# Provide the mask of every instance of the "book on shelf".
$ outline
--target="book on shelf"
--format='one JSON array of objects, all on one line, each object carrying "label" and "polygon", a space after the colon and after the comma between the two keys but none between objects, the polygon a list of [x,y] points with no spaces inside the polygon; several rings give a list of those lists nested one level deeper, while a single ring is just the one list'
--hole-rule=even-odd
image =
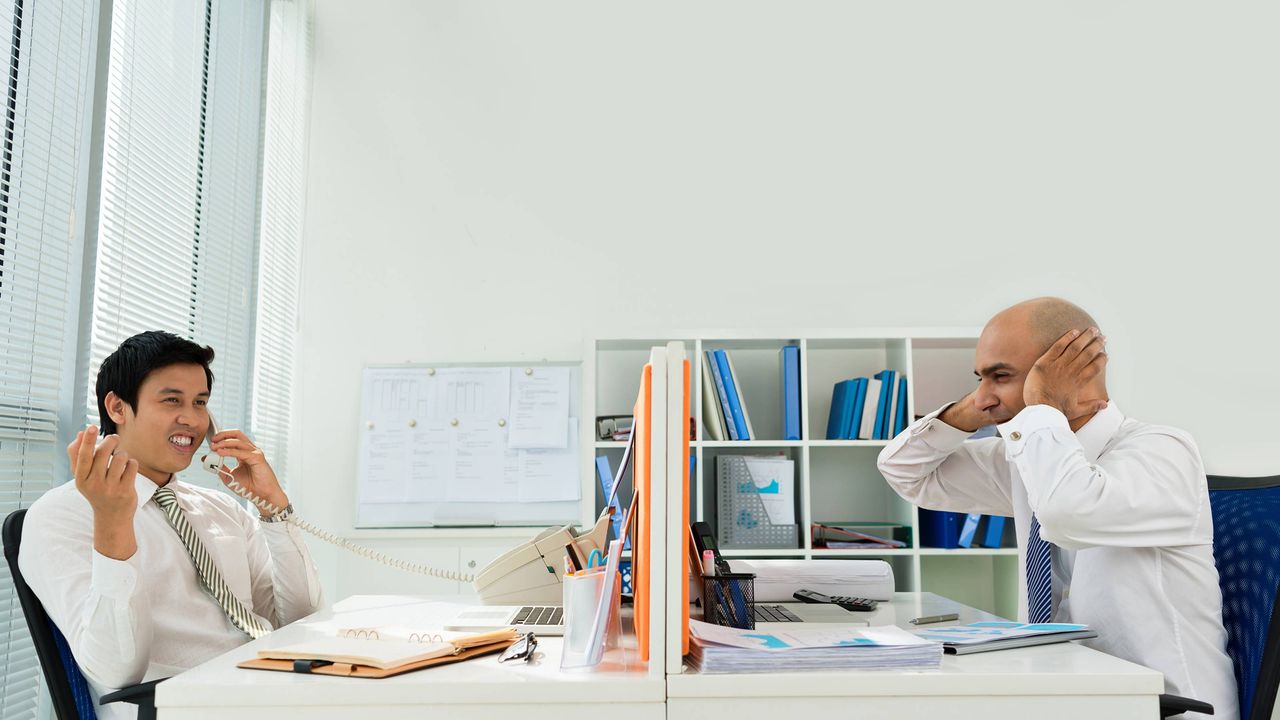
[{"label": "book on shelf", "polygon": [[1027,624],[1003,621],[987,621],[963,625],[912,630],[912,634],[924,639],[942,643],[946,653],[958,655],[1064,642],[1098,637],[1098,633],[1086,625],[1061,623]]},{"label": "book on shelf", "polygon": [[786,345],[780,350],[781,362],[783,436],[783,440],[800,440],[802,436],[801,429],[800,366],[800,354],[798,345]]},{"label": "book on shelf", "polygon": [[846,439],[853,414],[855,392],[857,385],[857,380],[845,380],[835,384],[833,391],[826,434],[826,439],[831,440]]},{"label": "book on shelf", "polygon": [[958,540],[959,547],[966,548],[971,548],[983,515],[976,513],[968,513],[965,517]]},{"label": "book on shelf", "polygon": [[740,409],[742,420],[739,434],[746,440],[758,439],[751,422],[745,395],[740,378],[733,363],[732,356],[726,351],[722,351],[729,368],[729,372],[733,387],[737,397],[737,407],[733,406],[733,399],[731,395],[731,405],[736,411]]},{"label": "book on shelf", "polygon": [[922,547],[950,549],[963,548],[972,548],[976,543],[983,547],[996,548],[1004,547],[1004,540],[1007,526],[1006,517],[931,510],[920,508],[918,512],[920,527],[920,542]]},{"label": "book on shelf", "polygon": [[888,440],[906,429],[908,418],[908,388],[906,376],[896,371],[885,369],[869,378],[861,377],[838,381],[833,387],[826,439],[866,440]]},{"label": "book on shelf", "polygon": [[717,388],[718,384],[713,376],[711,364],[706,353],[701,357],[702,371],[702,419],[707,432],[708,439],[715,441],[724,441],[727,437],[720,402],[719,394]]},{"label": "book on shelf", "polygon": [[721,416],[727,439],[736,441],[742,439],[739,434],[738,427],[734,422],[726,385],[726,378],[727,372],[723,373],[716,352],[708,349],[705,353],[708,360],[720,407]]}]

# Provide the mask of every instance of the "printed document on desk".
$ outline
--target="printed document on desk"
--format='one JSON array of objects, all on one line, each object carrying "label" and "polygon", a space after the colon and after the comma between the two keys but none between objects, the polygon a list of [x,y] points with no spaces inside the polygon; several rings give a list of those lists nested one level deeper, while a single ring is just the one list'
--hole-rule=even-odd
[{"label": "printed document on desk", "polygon": [[919,629],[910,632],[920,638],[942,643],[949,654],[965,654],[1046,644],[1097,637],[1097,632],[1089,629],[1087,625],[1060,623],[1027,624],[1012,622],[989,621],[957,626]]},{"label": "printed document on desk", "polygon": [[942,648],[940,644],[916,636],[893,625],[873,628],[829,626],[764,631],[727,628],[691,619],[690,623],[691,643],[690,664],[703,673],[768,672],[806,670],[869,669],[933,669],[940,665]]}]

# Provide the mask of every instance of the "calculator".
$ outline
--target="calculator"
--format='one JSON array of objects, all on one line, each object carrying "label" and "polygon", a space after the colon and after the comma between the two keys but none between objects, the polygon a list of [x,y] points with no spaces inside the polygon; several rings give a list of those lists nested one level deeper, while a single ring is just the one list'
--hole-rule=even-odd
[{"label": "calculator", "polygon": [[876,609],[877,602],[869,599],[846,596],[830,596],[807,589],[802,589],[794,592],[792,597],[803,602],[815,604],[824,603],[835,604],[849,611],[860,612],[872,611]]}]

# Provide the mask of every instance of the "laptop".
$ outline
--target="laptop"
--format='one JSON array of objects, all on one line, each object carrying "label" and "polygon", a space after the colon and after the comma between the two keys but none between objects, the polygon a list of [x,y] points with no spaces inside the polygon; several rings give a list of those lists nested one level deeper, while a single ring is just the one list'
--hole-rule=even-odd
[{"label": "laptop", "polygon": [[533,632],[537,635],[556,636],[564,634],[563,609],[561,605],[509,605],[471,606],[461,610],[443,626],[447,631],[484,632],[513,626],[518,632]]}]

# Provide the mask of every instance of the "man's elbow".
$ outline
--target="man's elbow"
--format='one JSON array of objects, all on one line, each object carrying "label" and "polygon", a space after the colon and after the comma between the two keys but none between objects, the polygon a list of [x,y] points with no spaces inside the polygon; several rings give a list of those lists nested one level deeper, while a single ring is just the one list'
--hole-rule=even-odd
[{"label": "man's elbow", "polygon": [[81,670],[85,676],[101,687],[118,689],[128,687],[142,682],[148,666],[146,662],[136,662],[130,663],[105,661],[107,662],[87,662],[80,665]]}]

